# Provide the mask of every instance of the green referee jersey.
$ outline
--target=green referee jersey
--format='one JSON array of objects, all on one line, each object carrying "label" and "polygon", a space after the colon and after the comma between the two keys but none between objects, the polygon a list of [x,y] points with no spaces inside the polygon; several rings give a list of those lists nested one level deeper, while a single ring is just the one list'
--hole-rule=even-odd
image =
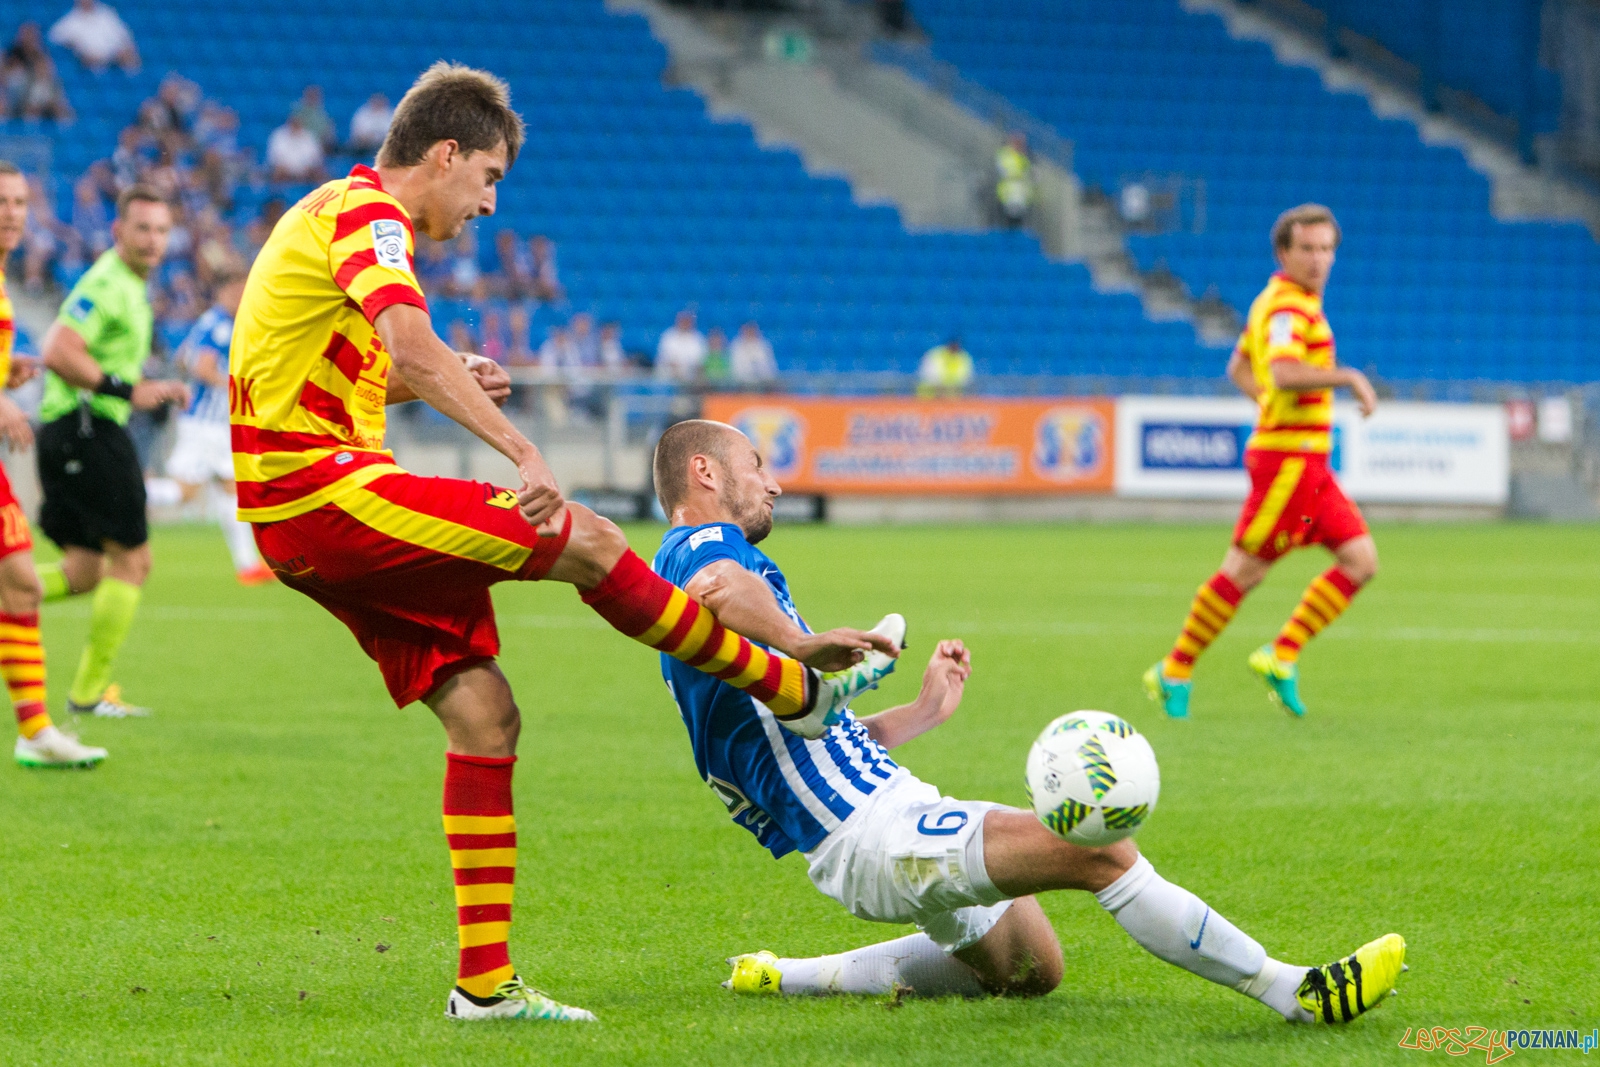
[{"label": "green referee jersey", "polygon": [[[83,337],[90,355],[108,375],[115,375],[132,384],[142,380],[143,365],[151,350],[153,319],[146,281],[125,264],[114,248],[104,252],[80,279],[61,307],[57,321]],[[47,372],[40,421],[48,423],[77,411],[81,397],[88,397],[93,414],[125,426],[131,413],[131,403],[117,397],[95,394],[73,387],[53,372]]]}]

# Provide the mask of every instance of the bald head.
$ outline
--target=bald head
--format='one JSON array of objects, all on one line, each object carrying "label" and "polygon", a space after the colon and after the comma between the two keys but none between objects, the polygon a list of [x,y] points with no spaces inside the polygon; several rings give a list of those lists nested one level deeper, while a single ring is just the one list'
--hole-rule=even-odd
[{"label": "bald head", "polygon": [[708,420],[690,420],[671,425],[658,442],[653,467],[658,497],[671,522],[679,526],[724,522],[738,525],[752,545],[769,534],[772,523],[772,502],[781,492],[751,441],[733,426]]},{"label": "bald head", "polygon": [[702,455],[715,460],[720,467],[727,468],[729,446],[735,437],[741,442],[749,443],[739,431],[725,423],[701,419],[681,421],[669,427],[659,439],[654,456],[653,473],[657,496],[669,517],[688,495],[690,477],[689,466],[693,456]]}]

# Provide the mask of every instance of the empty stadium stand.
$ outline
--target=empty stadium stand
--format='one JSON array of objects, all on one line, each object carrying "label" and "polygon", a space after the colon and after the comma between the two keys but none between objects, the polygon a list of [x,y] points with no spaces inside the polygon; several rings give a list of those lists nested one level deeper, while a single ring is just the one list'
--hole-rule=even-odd
[{"label": "empty stadium stand", "polygon": [[1394,380],[1588,381],[1600,374],[1600,359],[1589,341],[1600,322],[1600,249],[1580,225],[1497,221],[1489,211],[1489,184],[1453,150],[1426,147],[1408,122],[1376,119],[1362,97],[1329,93],[1310,70],[1280,66],[1265,45],[1234,41],[1217,18],[1187,14],[1176,0],[1143,0],[1113,5],[1077,0],[1041,5],[1022,0],[920,0],[915,9],[938,55],[1056,127],[1075,143],[1079,177],[1115,192],[1127,177],[1153,172],[1204,179],[1205,232],[1136,237],[1131,243],[1144,266],[1162,259],[1198,293],[1214,283],[1233,306],[1246,308],[1268,270],[1266,234],[1278,210],[1309,199],[1327,202],[1339,213],[1347,235],[1327,302],[1344,359]]}]

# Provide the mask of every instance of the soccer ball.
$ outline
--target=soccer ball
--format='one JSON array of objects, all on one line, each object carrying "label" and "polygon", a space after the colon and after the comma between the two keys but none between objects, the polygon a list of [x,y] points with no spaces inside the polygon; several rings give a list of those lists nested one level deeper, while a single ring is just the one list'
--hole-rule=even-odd
[{"label": "soccer ball", "polygon": [[1159,769],[1150,743],[1125,720],[1102,711],[1085,710],[1068,713],[1052,721],[1034,742],[1027,761],[1025,784],[1034,813],[1046,827],[1065,840],[1088,847],[1106,846],[1133,834],[1155,809],[1159,793]]}]

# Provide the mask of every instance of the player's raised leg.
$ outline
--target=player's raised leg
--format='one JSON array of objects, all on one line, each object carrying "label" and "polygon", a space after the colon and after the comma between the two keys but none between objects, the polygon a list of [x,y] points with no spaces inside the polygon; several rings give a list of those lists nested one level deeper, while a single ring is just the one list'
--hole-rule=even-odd
[{"label": "player's raised leg", "polygon": [[1187,718],[1194,662],[1230,622],[1245,595],[1265,577],[1271,564],[1235,546],[1230,547],[1219,570],[1199,588],[1173,647],[1164,659],[1147,670],[1143,679],[1148,695],[1162,705],[1164,711],[1172,718]]},{"label": "player's raised leg", "polygon": [[728,683],[769,707],[779,721],[804,736],[821,736],[848,701],[892,671],[899,648],[898,638],[872,631],[838,630],[812,636],[823,665],[839,669],[825,673],[788,656],[775,655],[722,626],[710,610],[658,575],[630,548],[619,527],[584,507],[568,504],[568,544],[545,578],[577,585],[585,602],[621,633]]}]

